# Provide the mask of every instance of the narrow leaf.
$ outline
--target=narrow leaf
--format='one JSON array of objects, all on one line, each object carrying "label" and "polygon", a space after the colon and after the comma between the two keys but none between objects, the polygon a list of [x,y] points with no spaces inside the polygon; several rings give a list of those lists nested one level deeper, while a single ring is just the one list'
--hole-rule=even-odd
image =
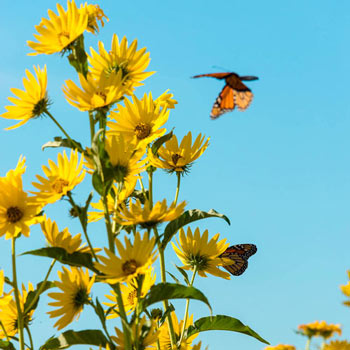
[{"label": "narrow leaf", "polygon": [[164,300],[173,299],[191,299],[198,300],[204,302],[208,306],[211,312],[211,307],[208,300],[204,294],[199,290],[193,287],[190,287],[179,284],[173,283],[160,283],[153,286],[149,292],[146,296],[142,301],[142,310],[153,304]]},{"label": "narrow leaf", "polygon": [[171,139],[173,135],[173,131],[171,131],[171,132],[161,137],[154,142],[151,148],[153,154],[156,155],[160,147],[166,142]]},{"label": "narrow leaf", "polygon": [[82,144],[74,140],[70,140],[65,138],[59,137],[54,137],[54,141],[50,141],[46,143],[42,146],[42,150],[44,150],[46,148],[51,148],[64,147],[73,149],[77,149],[77,147],[80,152],[83,150]]},{"label": "narrow leaf", "polygon": [[190,284],[189,280],[188,275],[185,270],[180,267],[179,267],[176,265],[175,265],[177,269],[182,275],[183,276],[186,283],[188,285]]},{"label": "narrow leaf", "polygon": [[242,333],[251,336],[264,343],[269,344],[270,343],[265,340],[258,334],[249,327],[245,325],[240,321],[238,319],[234,318],[224,315],[218,315],[210,317],[204,317],[197,320],[193,325],[189,327],[187,333],[187,337],[191,336],[197,333],[212,330],[223,330]]},{"label": "narrow leaf", "polygon": [[82,266],[86,267],[97,273],[99,272],[94,268],[92,260],[92,256],[88,253],[75,252],[71,254],[67,252],[64,248],[56,247],[47,247],[22,253],[21,255],[31,255],[47,257],[53,258],[57,260],[63,264],[66,264],[72,266]]},{"label": "narrow leaf", "polygon": [[202,211],[198,209],[193,209],[185,212],[179,217],[171,222],[165,227],[164,234],[164,238],[162,243],[162,247],[164,250],[166,246],[179,229],[184,226],[195,221],[207,218],[215,217],[223,219],[230,225],[229,219],[224,215],[219,213],[212,209],[207,212]]},{"label": "narrow leaf", "polygon": [[57,337],[51,337],[45,344],[40,347],[40,350],[47,350],[63,348],[67,348],[71,346],[81,344],[99,346],[105,347],[107,340],[102,331],[98,330],[92,330],[76,331],[70,330],[61,334]]}]

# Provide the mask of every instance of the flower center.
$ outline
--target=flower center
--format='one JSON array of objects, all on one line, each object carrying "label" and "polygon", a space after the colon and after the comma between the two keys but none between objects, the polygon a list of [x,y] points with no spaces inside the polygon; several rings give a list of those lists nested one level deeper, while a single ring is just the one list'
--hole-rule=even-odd
[{"label": "flower center", "polygon": [[187,260],[190,266],[194,268],[197,267],[197,270],[200,271],[206,270],[208,268],[210,259],[209,258],[207,255],[200,255],[200,253],[199,253],[195,255],[191,253],[187,256]]},{"label": "flower center", "polygon": [[172,156],[172,160],[174,164],[175,165],[176,165],[179,159],[183,158],[182,156],[176,153],[177,154],[173,154]]},{"label": "flower center", "polygon": [[17,207],[12,207],[8,208],[6,213],[8,221],[11,223],[15,223],[19,221],[23,216],[23,212]]},{"label": "flower center", "polygon": [[151,132],[151,127],[147,124],[141,122],[135,127],[134,131],[138,139],[141,140],[149,136]]},{"label": "flower center", "polygon": [[69,42],[69,32],[64,31],[58,34],[58,39],[59,43],[63,46],[66,46]]},{"label": "flower center", "polygon": [[41,115],[46,111],[48,103],[48,99],[45,95],[45,97],[38,101],[34,106],[32,112],[32,117],[37,117]]},{"label": "flower center", "polygon": [[123,165],[119,164],[115,166],[114,167],[115,180],[118,182],[123,182],[127,176],[129,172],[128,167],[127,167]]},{"label": "flower center", "polygon": [[51,187],[53,190],[55,192],[59,194],[63,193],[66,186],[67,187],[69,184],[69,182],[63,179],[58,178],[58,179],[55,180],[51,186]]},{"label": "flower center", "polygon": [[127,261],[122,265],[122,269],[125,274],[129,275],[135,273],[136,270],[138,266],[137,267],[137,262],[133,259]]},{"label": "flower center", "polygon": [[122,75],[122,79],[128,80],[128,77],[129,71],[127,68],[127,62],[126,62],[119,64],[115,62],[113,65],[108,67],[106,71],[106,72],[108,76],[112,73],[118,73],[121,69]]},{"label": "flower center", "polygon": [[96,92],[96,95],[102,98],[104,102],[106,102],[107,96],[104,92],[98,91],[100,92]]},{"label": "flower center", "polygon": [[88,296],[86,288],[82,287],[80,287],[77,291],[74,296],[73,303],[76,309],[78,309],[82,307],[88,300]]}]

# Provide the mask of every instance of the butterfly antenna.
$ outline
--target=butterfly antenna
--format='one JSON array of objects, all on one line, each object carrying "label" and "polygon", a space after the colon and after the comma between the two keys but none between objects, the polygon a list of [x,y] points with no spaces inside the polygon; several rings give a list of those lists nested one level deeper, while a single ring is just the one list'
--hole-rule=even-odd
[{"label": "butterfly antenna", "polygon": [[222,66],[213,65],[212,68],[216,68],[221,70],[225,72],[230,72],[231,70],[226,68],[220,67]]}]

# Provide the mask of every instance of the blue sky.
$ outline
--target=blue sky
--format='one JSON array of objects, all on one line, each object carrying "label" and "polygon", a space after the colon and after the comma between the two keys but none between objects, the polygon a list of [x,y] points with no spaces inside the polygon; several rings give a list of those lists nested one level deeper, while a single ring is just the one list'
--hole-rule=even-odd
[{"label": "blue sky", "polygon": [[[250,326],[273,345],[280,343],[295,344],[299,350],[304,347],[305,339],[293,333],[299,324],[320,320],[343,325],[343,339],[350,339],[349,309],[343,306],[339,285],[346,283],[346,270],[350,268],[349,254],[350,232],[350,131],[348,85],[350,76],[348,35],[350,19],[350,2],[343,0],[331,1],[233,1],[121,2],[105,0],[99,3],[110,19],[98,37],[87,35],[87,46],[97,47],[97,41],[102,40],[109,49],[113,32],[130,40],[138,39],[139,47],[147,47],[151,57],[150,70],[158,71],[136,93],[139,97],[150,91],[156,96],[170,88],[179,103],[172,112],[166,127],[181,137],[191,130],[193,134],[203,133],[211,138],[209,148],[192,168],[190,175],[183,179],[180,198],[189,202],[187,208],[214,209],[227,215],[231,221],[231,226],[217,219],[210,219],[199,224],[213,235],[218,232],[232,244],[255,243],[259,250],[250,260],[248,269],[244,274],[229,281],[212,278],[198,280],[196,284],[209,298],[216,314],[226,314],[239,319]],[[0,31],[3,41],[0,70],[0,103],[5,106],[12,87],[21,88],[25,69],[32,69],[34,64],[48,66],[49,94],[53,103],[51,110],[73,137],[87,144],[89,136],[87,115],[76,111],[65,102],[61,88],[65,79],[76,79],[73,70],[59,55],[29,57],[26,41],[33,39],[34,27],[47,13],[48,8],[55,10],[56,1],[38,0],[33,3],[23,2],[20,9],[17,2],[3,0],[3,10],[0,14]],[[12,131],[3,131],[13,123],[0,119],[0,176],[16,165],[19,155],[24,154],[28,160],[24,182],[28,189],[49,158],[56,159],[57,150],[41,151],[41,145],[60,134],[50,120],[41,118]],[[243,75],[257,75],[259,80],[247,83],[254,93],[254,99],[247,111],[227,113],[215,121],[210,120],[209,112],[224,82],[213,79],[190,79],[192,75],[219,71],[213,66],[220,66]],[[205,333],[201,338],[212,350],[238,348],[249,350],[261,350],[265,345],[245,335],[226,332]],[[22,280],[38,281],[38,271],[50,261],[32,257],[21,257],[19,261]],[[78,223],[67,217],[67,203],[61,202],[48,208],[47,214],[58,221],[60,229],[68,225],[72,233],[82,232]],[[156,175],[156,198],[172,200],[177,180],[158,171]],[[42,307],[36,315],[32,329],[39,343],[54,333],[43,334],[42,325],[51,324]],[[42,247],[44,242],[39,229],[34,228],[30,239],[20,239],[19,252]],[[10,244],[3,239],[0,248],[0,265],[10,273]],[[89,181],[85,181],[75,192],[82,202],[90,190]],[[207,314],[206,308],[195,302],[190,307],[196,318]],[[101,226],[95,226],[96,234],[91,237],[96,244],[104,244],[98,232]],[[80,322],[70,328],[81,329],[89,325],[82,314]],[[169,260],[179,264],[178,258],[169,250]]]}]

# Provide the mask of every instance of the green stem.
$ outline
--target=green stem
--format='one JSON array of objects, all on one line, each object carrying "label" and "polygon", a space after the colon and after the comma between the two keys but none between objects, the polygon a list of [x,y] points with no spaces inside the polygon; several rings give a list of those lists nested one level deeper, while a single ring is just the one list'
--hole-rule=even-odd
[{"label": "green stem", "polygon": [[124,342],[125,350],[130,350],[132,349],[130,329],[128,326],[128,322],[127,317],[125,310],[121,292],[120,285],[121,284],[117,283],[113,285],[111,285],[116,294],[119,312],[119,314],[122,320],[122,324],[124,337]]},{"label": "green stem", "polygon": [[115,249],[113,233],[112,226],[109,213],[108,206],[107,197],[105,196],[104,195],[102,199],[104,210],[104,215],[107,232],[108,238],[109,250],[113,253],[115,253]]},{"label": "green stem", "polygon": [[70,191],[68,191],[67,194],[69,201],[72,206],[74,210],[74,211],[78,213],[79,220],[81,224],[85,238],[87,242],[90,249],[92,255],[97,262],[98,260],[98,259],[95,253],[87,232],[86,225],[83,221],[81,215],[80,209],[75,203]]},{"label": "green stem", "polygon": [[310,350],[311,337],[308,337],[306,344],[305,350]]},{"label": "green stem", "polygon": [[151,210],[153,207],[153,171],[149,171],[148,173],[149,187],[149,204]]},{"label": "green stem", "polygon": [[34,346],[30,330],[28,326],[25,326],[25,328],[27,332],[29,338],[30,344],[30,349],[34,350]]},{"label": "green stem", "polygon": [[[110,343],[114,343],[113,342],[108,332],[105,322],[101,322],[103,321],[98,317],[104,330],[106,335],[110,342]],[[97,308],[96,306],[92,301],[90,301],[86,303],[93,307],[93,308],[95,312],[97,316],[98,314]]]},{"label": "green stem", "polygon": [[93,140],[95,133],[95,124],[94,117],[92,111],[89,111],[89,116],[90,128],[90,132],[91,142],[92,144]]},{"label": "green stem", "polygon": [[31,302],[27,307],[24,312],[24,314],[26,314],[36,302],[38,299],[43,289],[44,289],[49,276],[56,261],[56,259],[53,259],[51,263],[48,271],[44,279],[44,280],[40,286],[35,296]]},{"label": "green stem", "polygon": [[177,203],[178,197],[180,189],[181,174],[180,172],[176,172],[177,176],[177,185],[175,197],[174,204],[175,206]]},{"label": "green stem", "polygon": [[18,288],[17,278],[16,265],[15,244],[16,237],[12,238],[12,258],[13,280],[14,290],[16,305],[18,316],[17,326],[19,335],[20,350],[24,350],[24,339],[23,326],[24,328],[23,321],[23,315],[21,307],[20,298]]},{"label": "green stem", "polygon": [[52,115],[49,111],[48,112],[46,109],[45,114],[49,116],[52,120],[58,127],[63,133],[72,144],[81,152],[85,151],[74,141],[71,138],[68,134],[64,129]]},{"label": "green stem", "polygon": [[[164,251],[161,245],[159,238],[158,230],[157,229],[155,225],[153,228],[156,239],[158,243],[158,248],[160,260],[161,278],[162,283],[166,283],[166,275],[165,262]],[[174,327],[172,321],[171,315],[170,312],[167,316],[167,319],[170,337],[171,343],[172,349],[176,343],[176,337]],[[163,303],[164,311],[166,311],[169,307],[169,305],[168,300],[164,300]]]},{"label": "green stem", "polygon": [[[180,338],[179,343],[181,347],[182,338],[183,339],[186,328],[186,325],[188,317],[188,313],[189,309],[190,299],[187,299],[186,302],[185,312],[184,317],[182,329]],[[189,286],[192,287],[197,272],[197,268],[196,266],[193,272],[191,280]]]}]

